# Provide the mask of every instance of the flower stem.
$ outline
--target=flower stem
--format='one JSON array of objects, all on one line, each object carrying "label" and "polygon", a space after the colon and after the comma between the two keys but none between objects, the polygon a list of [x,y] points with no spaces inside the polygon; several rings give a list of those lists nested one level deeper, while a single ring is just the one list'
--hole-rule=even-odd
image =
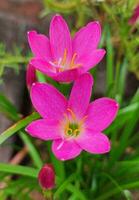
[{"label": "flower stem", "polygon": [[43,190],[43,195],[45,199],[46,200],[53,200],[53,195],[52,190]]}]

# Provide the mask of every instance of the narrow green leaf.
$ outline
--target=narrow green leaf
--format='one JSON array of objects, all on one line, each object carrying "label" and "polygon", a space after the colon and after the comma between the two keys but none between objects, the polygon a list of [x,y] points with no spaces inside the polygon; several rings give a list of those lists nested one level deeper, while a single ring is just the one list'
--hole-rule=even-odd
[{"label": "narrow green leaf", "polygon": [[38,119],[40,117],[38,113],[35,112],[25,118],[19,121],[3,132],[0,136],[0,144],[1,144],[10,137],[18,131],[23,128],[27,125],[34,120]]},{"label": "narrow green leaf", "polygon": [[38,174],[38,170],[30,167],[26,167],[19,165],[14,165],[7,163],[9,164],[0,163],[0,172],[5,172],[11,174],[16,174],[24,176],[32,177],[33,178],[37,178]]},{"label": "narrow green leaf", "polygon": [[37,168],[41,168],[43,164],[43,163],[38,152],[33,144],[29,138],[28,135],[23,132],[20,132],[20,136],[23,141],[28,148],[29,152],[30,155],[33,160],[35,165],[36,165]]},{"label": "narrow green leaf", "polygon": [[111,96],[109,91],[111,91],[114,80],[114,68],[113,70],[114,65],[113,62],[114,58],[113,60],[114,55],[113,48],[111,40],[110,28],[111,27],[107,26],[106,42],[106,47],[107,51],[106,58],[106,86],[107,86],[106,90],[109,96]]}]

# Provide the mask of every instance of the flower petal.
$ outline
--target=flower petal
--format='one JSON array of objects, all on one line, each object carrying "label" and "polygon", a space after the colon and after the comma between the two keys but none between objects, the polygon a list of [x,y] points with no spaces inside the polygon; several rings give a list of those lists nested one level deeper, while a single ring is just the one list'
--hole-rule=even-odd
[{"label": "flower petal", "polygon": [[78,31],[73,39],[73,52],[77,53],[78,57],[79,60],[81,56],[82,57],[85,53],[85,55],[89,54],[90,56],[90,52],[91,52],[96,49],[100,40],[101,36],[101,28],[99,23],[97,22],[91,22],[85,27],[84,27]]},{"label": "flower petal", "polygon": [[57,139],[59,140],[54,140],[52,146],[52,150],[54,154],[58,159],[63,161],[66,160],[72,159],[76,157],[81,153],[81,149],[79,145],[77,144],[72,140],[67,140],[63,141],[62,139]]},{"label": "flower petal", "polygon": [[92,52],[89,53],[91,54],[85,54],[79,58],[79,62],[78,60],[75,62],[79,63],[78,62],[82,63],[83,67],[83,72],[85,72],[89,70],[99,63],[103,58],[106,52],[104,49],[99,49]]},{"label": "flower petal", "polygon": [[74,84],[69,98],[68,107],[69,108],[73,111],[78,118],[82,118],[84,115],[88,106],[90,100],[92,87],[93,83],[93,81],[92,76],[88,73],[81,75],[75,82]]},{"label": "flower petal", "polygon": [[30,63],[38,70],[45,74],[47,74],[49,77],[49,75],[53,75],[53,72],[55,75],[55,70],[51,67],[50,63],[49,63],[45,60],[37,58],[32,58],[34,59],[31,59]]},{"label": "flower petal", "polygon": [[30,89],[30,88],[34,82],[36,82],[37,79],[35,71],[35,68],[29,63],[27,67],[26,76],[26,82],[29,89]]},{"label": "flower petal", "polygon": [[34,83],[31,89],[31,99],[33,104],[35,108],[40,114],[43,118],[60,120],[65,112],[67,108],[67,101],[65,97],[55,88],[51,85],[43,83]]},{"label": "flower petal", "polygon": [[101,131],[108,127],[112,122],[116,116],[118,109],[118,103],[114,100],[109,98],[103,97],[105,98],[100,98],[96,100],[90,104],[86,113],[87,117],[88,116],[85,122],[86,126],[94,130]]},{"label": "flower petal", "polygon": [[64,83],[68,82],[68,83],[75,80],[80,76],[81,72],[81,70],[77,68],[74,69],[66,70],[62,72],[56,73],[56,75],[55,76],[51,76],[54,80],[62,82],[66,82]]},{"label": "flower petal", "polygon": [[49,39],[44,35],[43,34],[39,34],[35,31],[32,31],[28,32],[28,41],[31,49],[35,57],[44,58],[46,58],[48,60],[52,60],[52,56],[51,51]]},{"label": "flower petal", "polygon": [[61,138],[60,133],[60,129],[59,122],[55,120],[44,119],[40,119],[35,121],[34,121],[31,123],[26,127],[26,131],[33,137],[34,137],[44,140],[51,140]]},{"label": "flower petal", "polygon": [[52,20],[50,26],[50,42],[53,55],[54,59],[57,61],[61,58],[63,57],[65,51],[67,51],[67,58],[70,59],[72,54],[72,44],[69,30],[67,25],[64,19],[59,15],[55,15]]},{"label": "flower petal", "polygon": [[102,133],[95,133],[91,130],[86,130],[84,134],[76,139],[76,141],[80,146],[83,149],[91,153],[96,154],[101,154],[106,153],[110,151],[110,142],[107,136]]},{"label": "flower petal", "polygon": [[[56,70],[52,68],[50,64],[45,60],[40,59],[36,58],[35,58],[30,61],[30,62],[34,67],[43,73],[48,75],[50,77],[57,81],[64,82],[70,82],[77,79],[81,73],[81,69],[76,68],[74,69],[66,70],[62,72],[55,72]],[[83,69],[82,70],[83,72]]]}]

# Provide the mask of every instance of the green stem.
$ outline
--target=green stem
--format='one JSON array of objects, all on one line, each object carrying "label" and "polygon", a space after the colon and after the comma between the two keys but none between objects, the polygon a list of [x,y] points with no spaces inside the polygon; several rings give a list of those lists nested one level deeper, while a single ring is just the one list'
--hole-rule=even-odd
[{"label": "green stem", "polygon": [[45,199],[46,200],[53,200],[53,195],[52,190],[43,190],[43,195]]},{"label": "green stem", "polygon": [[5,131],[0,135],[0,144],[1,144],[5,141],[15,133],[27,125],[34,120],[35,120],[39,118],[39,114],[35,112],[25,118],[19,121],[13,125]]}]

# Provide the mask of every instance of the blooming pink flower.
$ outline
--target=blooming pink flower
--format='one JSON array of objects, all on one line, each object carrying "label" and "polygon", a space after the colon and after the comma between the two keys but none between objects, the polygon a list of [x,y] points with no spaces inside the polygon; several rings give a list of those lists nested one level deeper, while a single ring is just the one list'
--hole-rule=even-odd
[{"label": "blooming pink flower", "polygon": [[52,86],[48,84],[44,83],[37,83],[33,84],[31,91],[31,96],[32,102],[35,108],[40,114],[44,118],[32,122],[32,123],[27,126],[26,130],[31,136],[39,138],[43,140],[53,140],[52,146],[52,150],[56,157],[61,160],[66,160],[71,159],[77,156],[84,150],[94,154],[102,154],[108,152],[110,149],[110,143],[108,138],[102,132],[105,128],[109,126],[114,119],[118,110],[118,105],[116,101],[112,99],[106,97],[98,99],[93,102],[89,104],[93,82],[92,76],[88,73],[85,73],[78,78],[74,83],[70,96],[68,100],[56,89]]},{"label": "blooming pink flower", "polygon": [[52,164],[45,164],[41,169],[38,175],[38,179],[41,187],[44,189],[50,189],[54,188],[55,184],[55,172]]},{"label": "blooming pink flower", "polygon": [[133,12],[133,14],[129,20],[129,24],[132,25],[136,23],[136,22],[139,18],[139,5],[137,5]]},{"label": "blooming pink flower", "polygon": [[35,57],[29,62],[37,69],[46,74],[52,78],[57,81],[65,82],[69,82],[74,80],[81,74],[89,70],[101,61],[105,53],[105,49],[97,49],[101,36],[101,28],[99,22],[91,22],[86,26],[82,28],[77,32],[72,39],[70,35],[69,29],[65,21],[60,15],[53,16],[50,26],[50,41],[45,35],[39,34],[35,31],[28,32],[28,41],[31,49]]}]

